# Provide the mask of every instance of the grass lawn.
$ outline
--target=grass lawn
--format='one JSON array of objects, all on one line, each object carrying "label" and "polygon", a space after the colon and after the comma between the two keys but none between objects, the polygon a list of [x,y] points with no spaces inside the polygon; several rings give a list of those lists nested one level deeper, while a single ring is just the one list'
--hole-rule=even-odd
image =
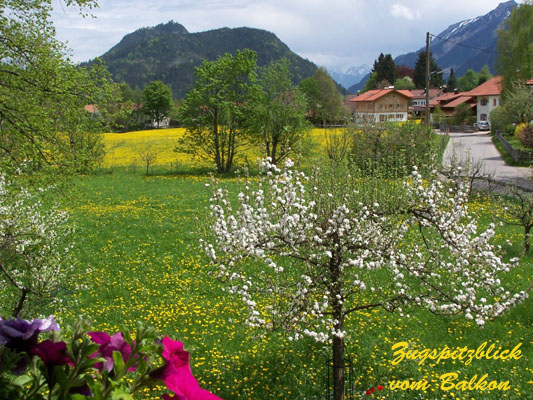
[{"label": "grass lawn", "polygon": [[[116,173],[78,178],[74,183],[75,195],[64,204],[78,227],[77,253],[80,261],[74,278],[65,294],[67,310],[58,316],[65,323],[71,323],[80,315],[92,320],[94,329],[112,333],[124,327],[132,328],[139,319],[154,326],[162,333],[182,341],[190,352],[192,369],[202,385],[225,399],[324,399],[327,350],[312,341],[289,342],[284,332],[264,336],[244,326],[243,308],[239,300],[223,292],[201,252],[198,241],[205,229],[209,192],[208,177],[193,175],[168,175],[145,177],[140,173]],[[411,313],[410,317],[387,313],[380,309],[352,314],[348,322],[348,353],[353,357],[355,398],[368,398],[364,390],[381,385],[385,388],[370,397],[377,399],[523,399],[533,392],[533,328],[533,300],[529,300],[483,328],[461,318],[437,317],[422,311]],[[408,359],[394,366],[391,346],[404,340],[419,350],[464,347],[475,350],[484,342],[509,350],[521,343],[522,357],[518,360],[474,360],[468,367],[458,361],[426,362],[421,365]],[[440,391],[440,376],[444,373],[458,373],[461,381],[488,374],[487,380],[509,381],[510,391]],[[520,252],[522,241],[519,229],[507,226],[500,229],[496,238],[512,257]],[[477,199],[471,206],[488,223],[502,206]],[[428,382],[428,390],[392,390],[389,385],[396,380],[424,380]],[[514,279],[521,287],[532,279],[530,258],[526,258]],[[237,179],[226,179],[221,183],[231,191],[236,192]]]},{"label": "grass lawn", "polygon": [[[121,329],[132,329],[139,320],[151,325],[161,333],[182,341],[191,354],[191,368],[202,386],[226,400],[325,399],[330,350],[309,339],[290,343],[287,331],[263,335],[245,326],[244,307],[239,299],[223,291],[198,243],[209,227],[207,218],[210,189],[206,185],[211,179],[204,173],[212,167],[174,158],[173,145],[183,133],[180,129],[119,134],[106,134],[104,140],[108,153],[98,174],[73,179],[71,195],[61,197],[62,207],[69,212],[77,230],[75,253],[79,261],[60,296],[64,299],[64,310],[44,310],[56,315],[63,326],[71,325],[79,316],[91,322],[92,329],[113,333]],[[482,328],[461,317],[435,316],[423,310],[406,311],[406,315],[392,314],[380,309],[351,314],[347,322],[347,353],[353,361],[352,378],[347,387],[353,386],[353,399],[462,399],[489,400],[533,398],[533,299],[528,300]],[[405,360],[395,365],[392,345],[406,341],[411,349],[438,349],[465,347],[475,350],[483,344],[509,350],[518,346],[523,355],[517,360],[473,360],[469,366],[458,360],[424,361]],[[486,373],[488,381],[508,382],[508,390],[440,390],[442,374],[458,373],[457,381],[479,380]],[[503,247],[509,258],[520,255],[523,239],[518,227],[506,225],[498,228],[495,240]],[[483,224],[501,220],[504,203],[475,198],[470,205],[471,210],[477,213]],[[306,146],[310,156],[302,158],[300,166],[307,167],[327,161],[315,151],[325,144],[324,130],[318,129],[312,132]],[[518,269],[508,278],[518,289],[532,283],[532,257],[524,257]],[[137,156],[146,148],[156,149],[158,158],[147,178]],[[225,177],[220,182],[230,193],[237,194],[239,179]],[[420,382],[425,388],[402,390],[399,383]],[[145,394],[145,398],[160,399],[160,393],[156,390]],[[367,396],[364,391],[379,386],[384,388]]]}]

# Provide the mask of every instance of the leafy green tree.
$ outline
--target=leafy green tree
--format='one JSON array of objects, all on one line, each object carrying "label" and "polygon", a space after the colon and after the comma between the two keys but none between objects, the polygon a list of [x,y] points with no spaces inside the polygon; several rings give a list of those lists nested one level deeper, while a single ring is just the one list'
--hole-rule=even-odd
[{"label": "leafy green tree", "polygon": [[478,86],[478,80],[479,80],[478,76],[475,71],[471,70],[473,69],[468,69],[466,73],[461,77],[458,80],[458,87],[459,91],[464,92],[469,91],[473,89],[477,86]]},{"label": "leafy green tree", "polygon": [[413,81],[407,76],[405,77],[396,79],[394,82],[394,88],[398,90],[411,90],[415,88]]},{"label": "leafy green tree", "polygon": [[515,81],[526,81],[533,76],[533,4],[530,0],[526,0],[525,2],[514,9],[509,17],[505,22],[504,29],[498,31],[498,47],[497,70],[503,77],[504,94],[513,90],[513,85]]},{"label": "leafy green tree", "polygon": [[329,122],[334,122],[343,116],[344,109],[342,103],[342,98],[332,78],[324,68],[318,68],[313,76],[305,80],[300,83],[300,88],[307,97],[310,112],[315,123],[320,122],[324,126]]},{"label": "leafy green tree", "polygon": [[270,158],[273,164],[277,164],[289,155],[303,138],[310,126],[306,118],[307,104],[305,96],[299,89],[294,86],[292,76],[287,59],[273,62],[261,70],[259,83],[262,87],[262,92],[259,100],[253,109],[250,120],[252,130],[264,149],[266,156]]},{"label": "leafy green tree", "polygon": [[169,116],[174,104],[173,101],[171,89],[161,81],[152,81],[144,88],[143,95],[143,110],[151,119],[151,120],[156,122],[158,128],[160,127],[160,123]]},{"label": "leafy green tree", "polygon": [[478,85],[480,85],[485,82],[493,78],[493,76],[488,65],[484,65],[480,71],[478,73]]},{"label": "leafy green tree", "polygon": [[[415,70],[413,76],[413,81],[417,89],[425,89],[426,85],[426,54],[425,50],[419,53],[415,66]],[[430,88],[438,88],[444,84],[441,69],[436,62],[430,51]]]},{"label": "leafy green tree", "polygon": [[446,92],[454,92],[458,87],[457,79],[454,72],[453,68],[452,68],[448,79]]},{"label": "leafy green tree", "polygon": [[256,82],[257,56],[254,51],[246,49],[242,51],[237,51],[234,55],[226,54],[215,61],[205,61],[195,70],[196,80],[195,85],[186,96],[180,111],[180,119],[186,129],[186,133],[180,141],[177,151],[189,153],[196,157],[214,162],[218,173],[229,172],[239,151],[249,143],[246,127],[246,121],[252,109],[260,94],[260,87]]},{"label": "leafy green tree", "polygon": [[[0,24],[0,135],[2,139],[0,146],[0,169],[10,173],[18,172],[28,175],[52,176],[57,180],[57,173],[85,172],[94,167],[103,153],[98,134],[102,129],[101,119],[95,117],[96,113],[105,114],[107,105],[114,95],[113,85],[102,63],[97,63],[92,69],[78,68],[65,57],[67,51],[64,45],[56,40],[53,26],[50,20],[51,0],[2,0],[1,5]],[[66,2],[66,6],[74,6],[81,9],[94,7],[97,3],[92,0],[71,0]],[[90,114],[84,110],[84,105],[92,104],[95,113]]]},{"label": "leafy green tree", "polygon": [[361,93],[367,92],[367,91],[376,89],[377,87],[378,82],[377,81],[377,72],[372,72],[369,78],[365,83],[364,87],[361,91]]}]

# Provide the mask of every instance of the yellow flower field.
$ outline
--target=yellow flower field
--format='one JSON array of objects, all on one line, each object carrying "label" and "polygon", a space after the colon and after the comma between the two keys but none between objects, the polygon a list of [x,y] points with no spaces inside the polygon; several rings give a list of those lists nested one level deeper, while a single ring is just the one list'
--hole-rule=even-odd
[{"label": "yellow flower field", "polygon": [[[123,133],[105,133],[102,140],[105,148],[105,156],[101,166],[105,168],[139,166],[146,165],[146,156],[155,156],[154,160],[149,163],[153,166],[174,166],[178,165],[187,167],[208,166],[207,162],[192,159],[191,155],[174,151],[180,138],[185,134],[185,128],[171,128],[167,129],[138,131]],[[306,146],[325,148],[326,144],[326,137],[325,130],[320,128],[314,128],[310,132],[306,141]],[[257,149],[253,151],[248,151],[246,155],[249,161],[255,161],[260,155]],[[338,134],[341,129],[328,129],[328,133]]]}]

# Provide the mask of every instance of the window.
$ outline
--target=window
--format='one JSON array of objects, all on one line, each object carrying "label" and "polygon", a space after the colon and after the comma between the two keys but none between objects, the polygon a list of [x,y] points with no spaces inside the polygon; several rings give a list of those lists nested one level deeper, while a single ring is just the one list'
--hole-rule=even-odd
[{"label": "window", "polygon": [[481,98],[480,103],[481,106],[486,106],[488,103],[487,99],[485,98]]},{"label": "window", "polygon": [[497,106],[497,100],[495,97],[493,100],[493,106]]},{"label": "window", "polygon": [[385,115],[380,115],[379,118],[380,122],[384,122],[385,120]]},{"label": "window", "polygon": [[483,114],[485,113],[481,114],[480,115],[480,121],[487,121],[487,114]]},{"label": "window", "polygon": [[400,103],[397,104],[397,109],[402,109],[402,104]]},{"label": "window", "polygon": [[368,107],[367,108],[371,110],[372,108],[372,104],[368,104]]},{"label": "window", "polygon": [[385,109],[385,105],[383,104],[382,103],[380,107],[382,110]]},{"label": "window", "polygon": [[389,109],[393,109],[394,108],[394,104],[390,103],[392,104],[389,104]]}]

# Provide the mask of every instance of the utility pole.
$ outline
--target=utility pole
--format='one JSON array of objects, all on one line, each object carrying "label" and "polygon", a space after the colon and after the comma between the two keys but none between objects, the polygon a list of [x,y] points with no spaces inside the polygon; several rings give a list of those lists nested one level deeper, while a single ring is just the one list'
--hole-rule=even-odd
[{"label": "utility pole", "polygon": [[426,34],[426,91],[426,108],[425,112],[426,126],[429,127],[430,125],[430,116],[429,97],[429,93],[430,71],[430,34],[428,31]]}]

